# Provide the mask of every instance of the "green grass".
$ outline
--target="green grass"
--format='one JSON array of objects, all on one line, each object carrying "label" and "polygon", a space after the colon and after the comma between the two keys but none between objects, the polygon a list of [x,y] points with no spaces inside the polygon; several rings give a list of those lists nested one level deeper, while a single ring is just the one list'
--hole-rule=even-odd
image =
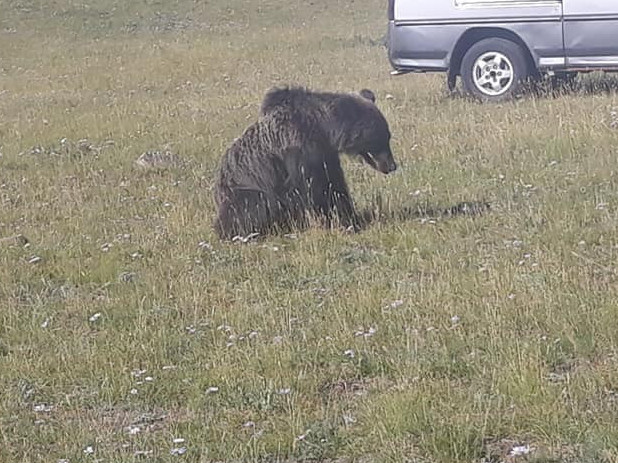
[{"label": "green grass", "polygon": [[[391,76],[381,40],[385,30],[385,2],[370,0],[324,2],[154,1],[40,2],[0,0],[0,238],[23,234],[31,241],[27,247],[0,241],[0,462],[144,461],[135,451],[149,451],[145,461],[232,462],[498,462],[516,445],[531,445],[534,451],[519,461],[618,462],[618,234],[618,136],[615,79],[596,76],[584,80],[588,90],[557,97],[529,95],[520,101],[502,105],[481,105],[444,94],[444,76]],[[436,220],[386,220],[357,235],[315,229],[246,245],[218,242],[213,233],[212,181],[222,152],[255,119],[262,94],[272,86],[290,83],[336,92],[373,88],[394,135],[393,148],[401,169],[388,178],[347,159],[344,166],[358,208],[370,207],[377,194],[394,210],[414,207],[444,208],[462,201],[488,201],[492,211],[480,217],[460,216]],[[147,172],[133,163],[143,151],[169,149],[189,162],[186,167]],[[185,446],[186,454],[172,457],[169,450]]]}]

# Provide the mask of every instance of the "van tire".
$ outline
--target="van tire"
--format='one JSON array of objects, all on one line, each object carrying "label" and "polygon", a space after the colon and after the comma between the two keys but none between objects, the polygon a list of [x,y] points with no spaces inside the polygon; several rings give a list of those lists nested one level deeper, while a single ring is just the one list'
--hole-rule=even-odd
[{"label": "van tire", "polygon": [[529,72],[524,52],[519,45],[509,40],[500,38],[488,38],[479,41],[470,47],[463,57],[461,67],[461,75],[465,93],[480,100],[490,102],[498,102],[511,99],[519,95],[521,91],[523,80],[528,77]]}]

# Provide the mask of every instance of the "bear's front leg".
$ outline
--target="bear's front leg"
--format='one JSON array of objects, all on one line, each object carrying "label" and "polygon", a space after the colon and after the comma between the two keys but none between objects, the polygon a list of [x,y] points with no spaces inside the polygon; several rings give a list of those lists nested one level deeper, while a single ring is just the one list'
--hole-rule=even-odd
[{"label": "bear's front leg", "polygon": [[328,180],[328,192],[330,207],[336,214],[341,225],[348,229],[351,227],[355,231],[359,231],[361,227],[361,221],[355,210],[345,179],[338,155],[329,159],[329,162],[325,163],[326,169],[326,173]]},{"label": "bear's front leg", "polygon": [[351,197],[350,197],[341,166],[338,157],[335,155],[322,162],[318,169],[313,170],[310,180],[310,187],[312,204],[315,212],[326,218],[327,226],[331,226],[333,216],[337,218],[341,226],[347,229],[351,227],[357,232],[360,228],[360,221],[355,211]]},{"label": "bear's front leg", "polygon": [[344,228],[349,229],[351,228],[354,231],[359,231],[361,227],[361,222],[355,210],[350,196],[347,190],[331,184],[330,193],[330,202],[333,210],[337,216],[340,223]]}]

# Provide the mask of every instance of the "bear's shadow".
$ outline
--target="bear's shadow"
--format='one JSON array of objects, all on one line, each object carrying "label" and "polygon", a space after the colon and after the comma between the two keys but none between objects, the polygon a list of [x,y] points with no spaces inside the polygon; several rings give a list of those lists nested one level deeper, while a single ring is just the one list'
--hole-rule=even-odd
[{"label": "bear's shadow", "polygon": [[[377,198],[370,206],[358,211],[360,229],[355,232],[363,232],[375,225],[416,220],[436,221],[461,216],[475,217],[483,215],[491,210],[490,203],[482,201],[465,201],[446,207],[434,207],[427,205],[418,205],[414,207],[405,207],[394,209],[383,205],[381,198]],[[252,233],[246,236],[236,236],[232,238],[233,242],[247,243],[251,242],[262,241],[270,236],[283,236],[290,237],[306,231],[312,227],[306,225],[280,228],[267,235],[256,233]]]},{"label": "bear's shadow", "polygon": [[489,212],[491,208],[489,203],[484,201],[465,201],[446,207],[439,207],[431,206],[426,204],[413,207],[404,207],[397,209],[383,206],[382,201],[378,198],[372,205],[359,212],[361,219],[362,229],[366,229],[377,223],[402,222],[412,220],[436,220],[461,216],[479,216]]}]

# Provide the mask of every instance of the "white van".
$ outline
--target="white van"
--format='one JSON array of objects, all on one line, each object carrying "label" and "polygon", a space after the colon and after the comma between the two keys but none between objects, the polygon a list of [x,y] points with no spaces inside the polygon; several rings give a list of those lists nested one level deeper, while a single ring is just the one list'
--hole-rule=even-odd
[{"label": "white van", "polygon": [[618,71],[618,0],[389,0],[388,12],[389,22],[388,44],[389,58],[395,74],[436,71],[447,73],[449,89],[455,88],[457,76],[461,76],[465,92],[484,100],[499,101],[513,96],[520,88],[521,80],[546,74],[567,77],[594,70]]}]

